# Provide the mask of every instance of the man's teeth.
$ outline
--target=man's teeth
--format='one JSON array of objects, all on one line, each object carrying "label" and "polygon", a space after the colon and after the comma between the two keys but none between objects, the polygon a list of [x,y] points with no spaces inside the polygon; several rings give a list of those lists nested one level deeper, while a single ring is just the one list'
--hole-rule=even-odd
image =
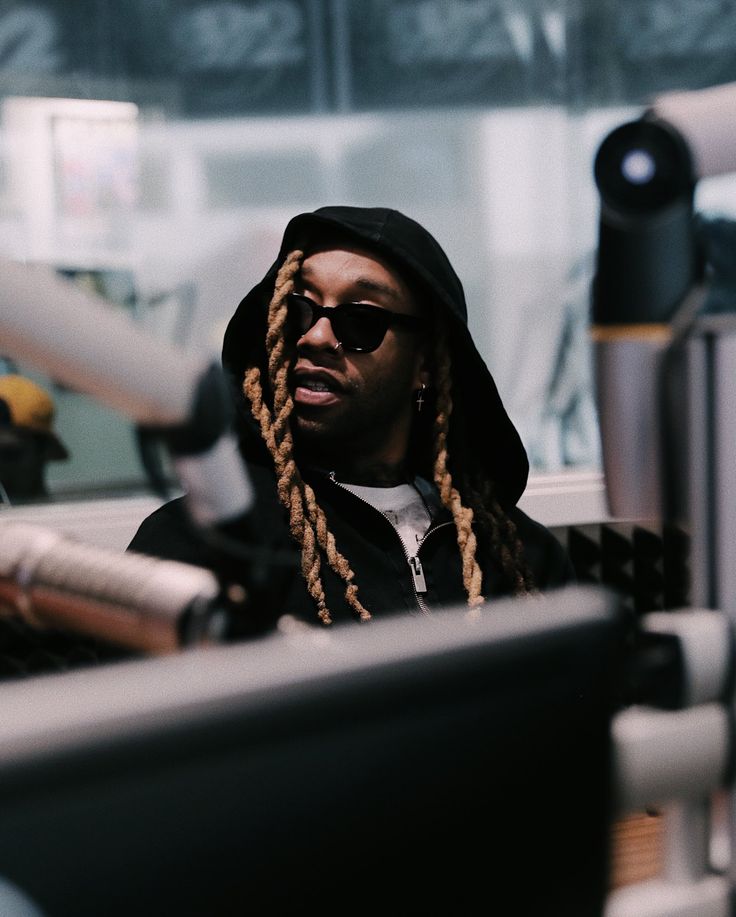
[{"label": "man's teeth", "polygon": [[307,388],[313,391],[323,392],[330,391],[329,386],[325,382],[314,380],[307,380],[302,384]]}]

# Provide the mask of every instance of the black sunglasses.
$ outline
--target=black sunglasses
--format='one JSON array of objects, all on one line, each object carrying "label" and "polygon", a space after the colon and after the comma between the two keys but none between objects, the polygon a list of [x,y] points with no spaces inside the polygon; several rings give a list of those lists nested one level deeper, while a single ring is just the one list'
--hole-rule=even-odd
[{"label": "black sunglasses", "polygon": [[419,331],[424,323],[423,318],[394,312],[367,303],[342,303],[332,307],[322,307],[304,295],[292,293],[287,296],[288,322],[291,330],[298,338],[305,334],[324,316],[329,320],[335,336],[345,350],[350,351],[368,353],[374,351],[380,346],[389,327],[398,326],[411,331]]}]

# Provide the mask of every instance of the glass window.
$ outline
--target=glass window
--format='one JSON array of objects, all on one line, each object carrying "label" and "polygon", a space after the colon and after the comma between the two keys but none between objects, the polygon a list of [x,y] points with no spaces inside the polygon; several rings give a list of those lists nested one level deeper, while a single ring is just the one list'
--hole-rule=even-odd
[{"label": "glass window", "polygon": [[[596,148],[609,129],[642,110],[654,93],[736,80],[736,0],[352,0],[39,0],[20,0],[0,6],[0,256],[50,268],[171,345],[217,356],[226,321],[242,296],[272,262],[282,228],[293,213],[330,203],[390,204],[422,220],[444,244],[467,289],[471,326],[529,449],[533,471],[598,470],[600,460],[587,335],[590,279],[596,242],[598,202],[591,171]],[[132,419],[89,392],[81,392],[0,342],[0,371],[19,369],[49,387],[70,458],[47,467],[52,498],[146,490],[148,484]],[[702,198],[728,211],[735,196],[730,182],[703,183]]]}]

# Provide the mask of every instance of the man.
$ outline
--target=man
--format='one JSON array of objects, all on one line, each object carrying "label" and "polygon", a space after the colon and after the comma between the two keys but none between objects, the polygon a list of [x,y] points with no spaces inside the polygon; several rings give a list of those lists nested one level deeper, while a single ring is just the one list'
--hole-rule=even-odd
[{"label": "man", "polygon": [[[420,615],[449,605],[474,609],[495,596],[528,593],[563,585],[573,578],[569,560],[556,538],[515,506],[527,482],[528,462],[522,443],[502,404],[494,382],[470,336],[463,287],[438,242],[415,221],[396,211],[382,208],[328,207],[294,217],[287,226],[278,257],[264,279],[244,297],[228,326],[223,344],[223,365],[237,388],[240,443],[258,496],[253,518],[265,541],[279,546],[287,534],[300,550],[301,568],[284,584],[283,599],[273,613],[325,625],[404,611]],[[180,500],[168,503],[143,522],[129,548],[214,567],[218,559],[190,534]]]},{"label": "man", "polygon": [[54,430],[55,404],[49,393],[30,379],[17,373],[0,374],[0,503],[22,503],[49,499],[46,472],[48,462],[69,459],[68,451]]}]

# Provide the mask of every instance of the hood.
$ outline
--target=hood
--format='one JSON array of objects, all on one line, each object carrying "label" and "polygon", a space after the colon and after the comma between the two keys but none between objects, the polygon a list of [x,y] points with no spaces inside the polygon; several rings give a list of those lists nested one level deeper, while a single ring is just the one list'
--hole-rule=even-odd
[{"label": "hood", "polygon": [[[265,343],[267,312],[278,269],[289,252],[302,246],[302,240],[321,234],[338,232],[382,255],[435,302],[446,315],[453,368],[453,413],[464,414],[465,442],[452,444],[453,451],[461,449],[470,455],[475,455],[495,481],[499,501],[505,506],[514,506],[525,489],[529,470],[527,455],[519,436],[504,407],[492,376],[476,347],[468,329],[466,300],[461,282],[440,245],[430,233],[414,220],[393,209],[344,206],[330,206],[297,215],[287,225],[278,256],[264,278],[241,301],[226,330],[222,353],[223,367],[239,394],[245,368],[258,364],[265,371]],[[240,393],[239,423],[250,425],[244,398]]]}]

